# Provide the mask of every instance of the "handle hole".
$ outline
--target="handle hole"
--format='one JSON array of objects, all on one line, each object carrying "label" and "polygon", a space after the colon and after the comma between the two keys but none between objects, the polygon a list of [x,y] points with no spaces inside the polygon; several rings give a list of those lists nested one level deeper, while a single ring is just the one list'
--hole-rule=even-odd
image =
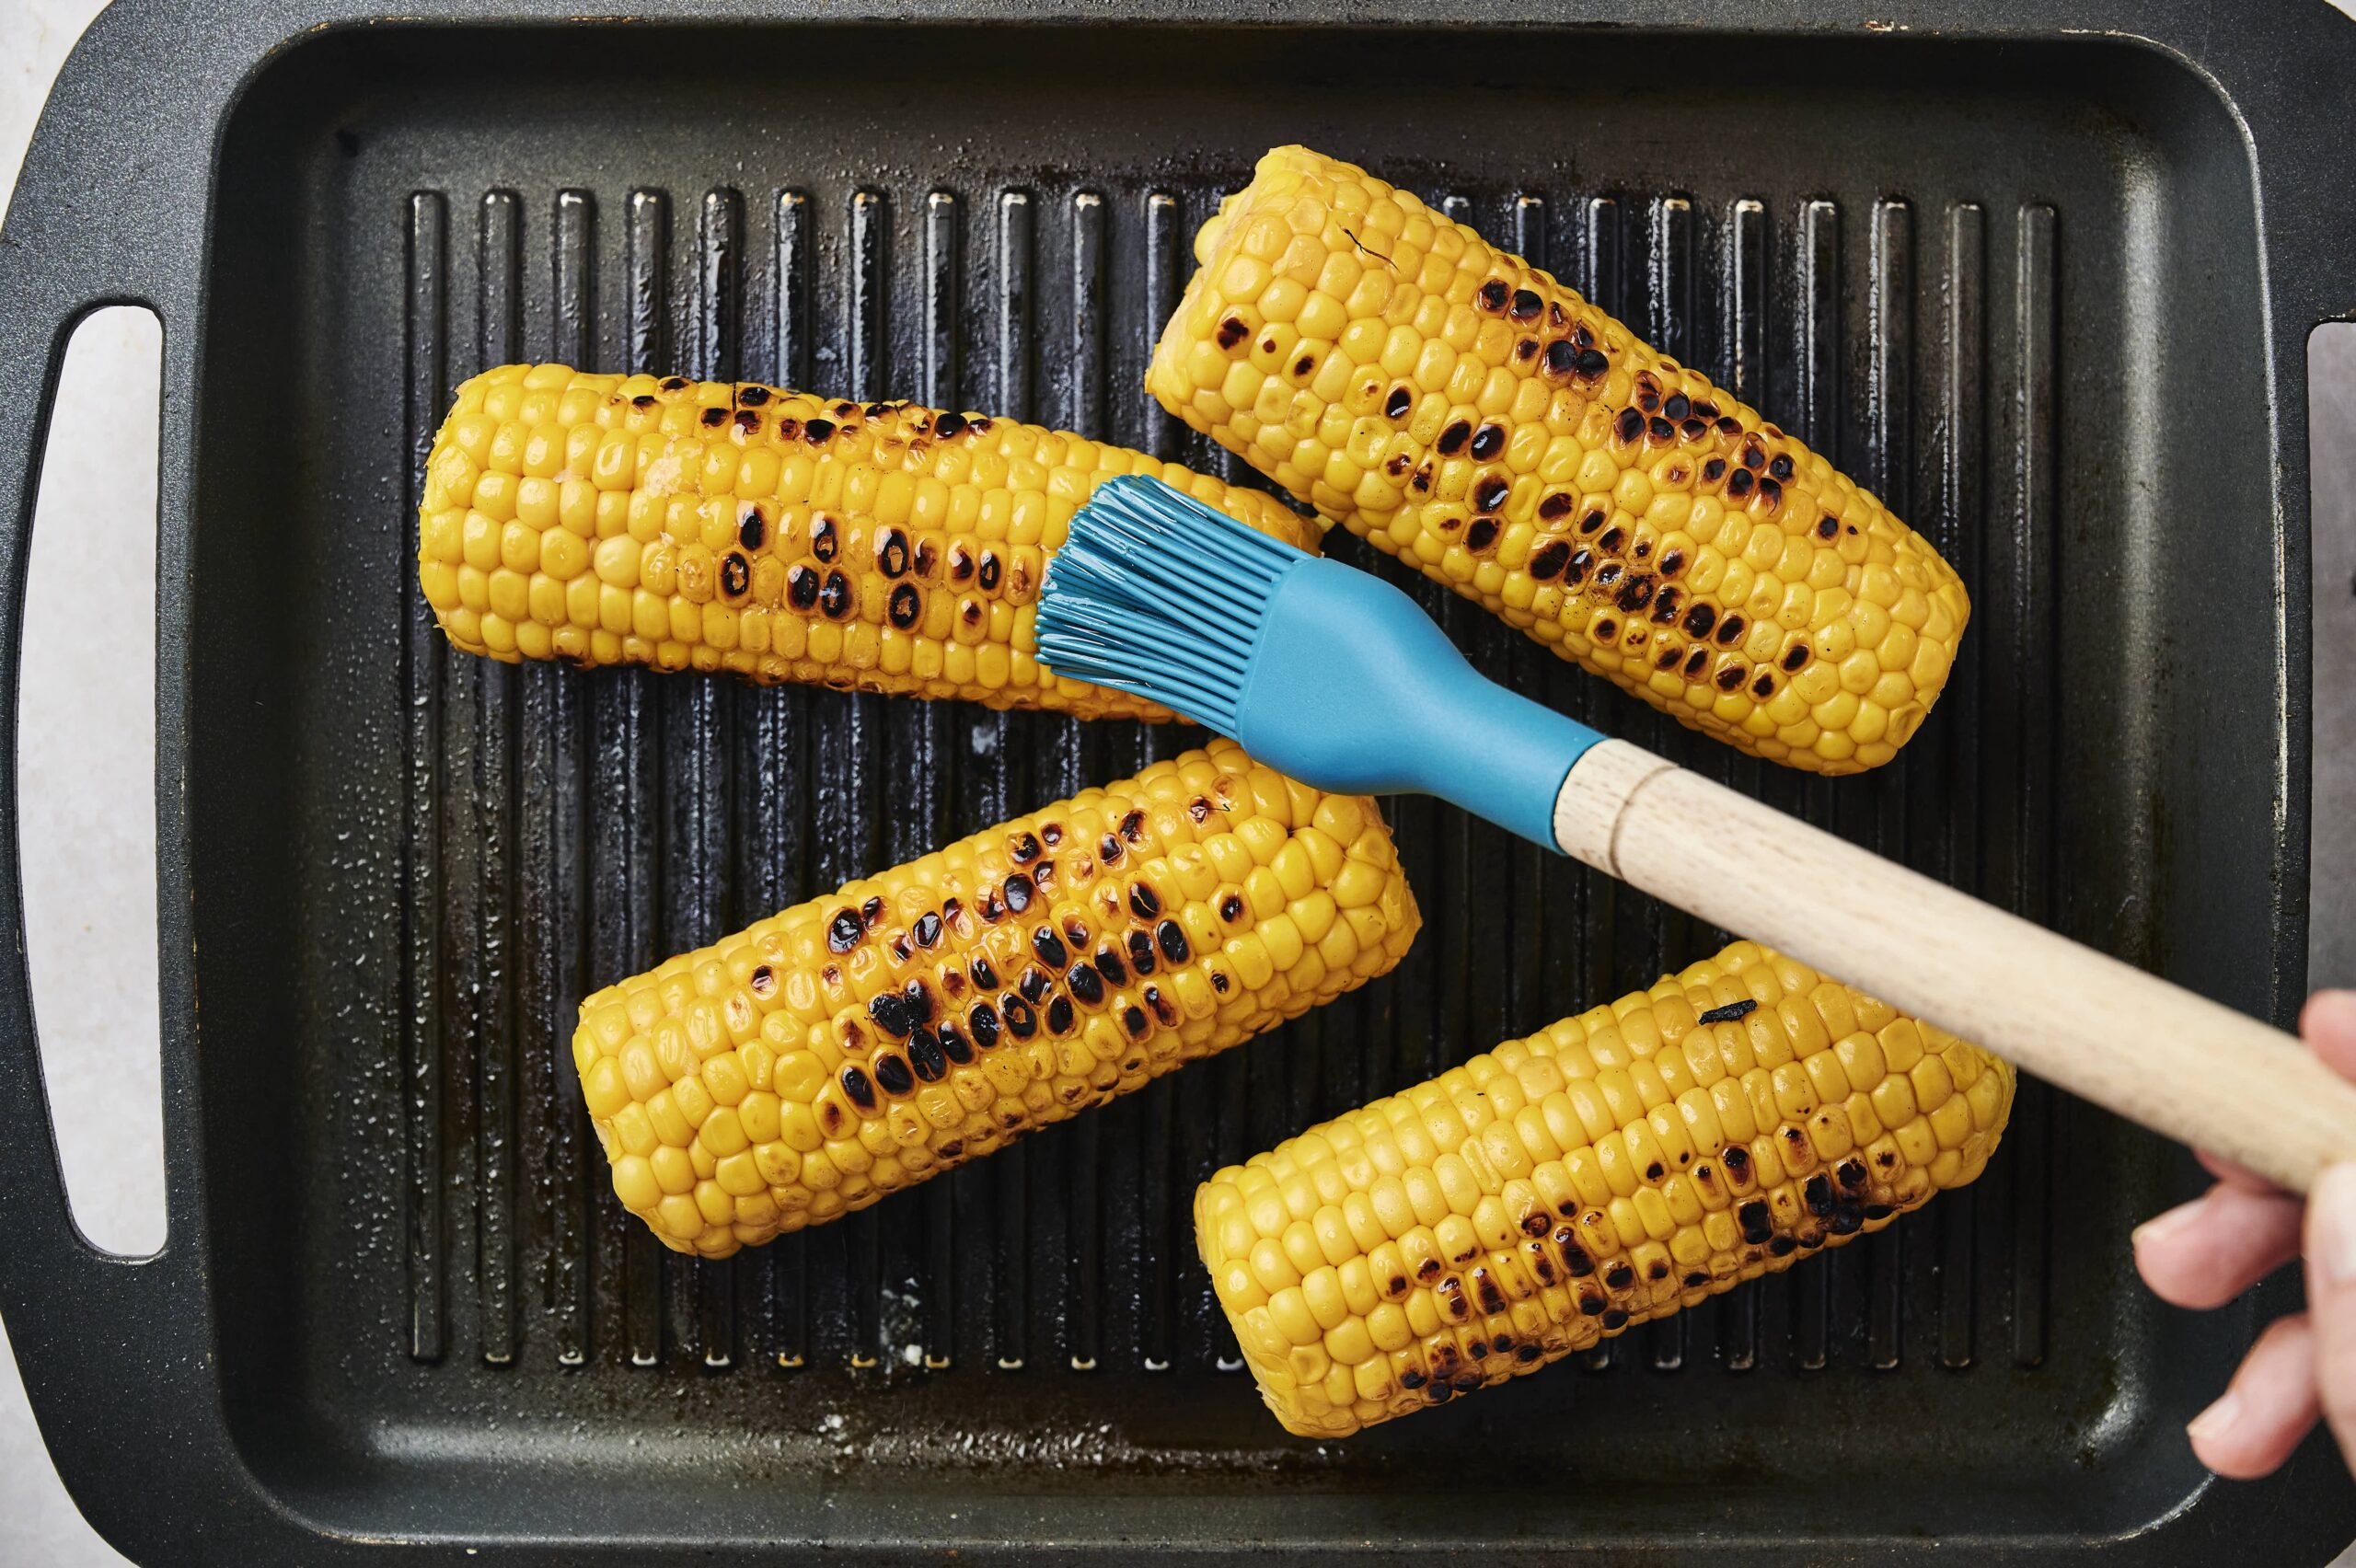
[{"label": "handle hole", "polygon": [[26,591],[18,720],[18,837],[33,1006],[47,1090],[73,1219],[93,1246],[130,1257],[157,1252],[167,1235],[162,1137],[156,833],[156,574],[161,323],[148,308],[121,305],[96,310],[78,324],[68,344],[40,469]]}]

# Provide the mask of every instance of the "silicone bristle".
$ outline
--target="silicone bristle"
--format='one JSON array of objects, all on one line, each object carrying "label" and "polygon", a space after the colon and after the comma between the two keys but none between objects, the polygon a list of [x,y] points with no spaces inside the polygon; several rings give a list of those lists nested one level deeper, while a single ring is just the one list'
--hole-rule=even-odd
[{"label": "silicone bristle", "polygon": [[1156,479],[1126,476],[1106,482],[1072,519],[1064,548],[1050,561],[1035,624],[1041,660],[1059,674],[1145,697],[1223,733],[1234,730],[1253,649],[1277,582],[1305,554],[1241,525]]}]

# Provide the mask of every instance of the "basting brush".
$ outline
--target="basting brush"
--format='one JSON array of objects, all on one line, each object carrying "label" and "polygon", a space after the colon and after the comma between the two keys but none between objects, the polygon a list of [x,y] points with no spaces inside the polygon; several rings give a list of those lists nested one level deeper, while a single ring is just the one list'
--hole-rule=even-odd
[{"label": "basting brush", "polygon": [[1041,660],[1055,671],[1159,701],[1231,738],[1266,764],[1328,791],[1432,794],[1630,883],[1712,924],[1787,952],[2142,1124],[2214,1151],[2302,1193],[2325,1164],[2356,1156],[2356,1086],[2330,1073],[2292,1036],[1900,867],[1620,740],[1610,738],[1480,676],[1415,602],[1381,579],[1258,535],[1154,479],[1125,477],[1100,486],[1049,565],[1036,622]]}]

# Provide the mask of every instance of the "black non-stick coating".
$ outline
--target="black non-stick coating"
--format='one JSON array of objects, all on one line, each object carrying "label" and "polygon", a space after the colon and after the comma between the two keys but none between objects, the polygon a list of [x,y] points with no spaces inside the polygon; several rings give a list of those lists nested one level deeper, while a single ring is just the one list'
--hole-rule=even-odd
[{"label": "black non-stick coating", "polygon": [[[1334,1446],[1288,1439],[1260,1408],[1192,1255],[1187,1204],[1214,1166],[1714,950],[1722,934],[1427,801],[1389,806],[1428,926],[1399,974],[1269,1038],[846,1221],[714,1266],[668,1257],[618,1208],[577,1098],[567,1042],[580,995],[782,905],[1190,744],[1191,733],[639,674],[504,668],[452,652],[432,628],[412,572],[419,458],[457,381],[515,358],[763,380],[1038,418],[1238,472],[1141,396],[1147,349],[1191,267],[1192,233],[1267,144],[1294,139],[1367,164],[1549,267],[1846,466],[1948,553],[1976,600],[1955,682],[1900,761],[1865,778],[1811,781],[1718,750],[1418,584],[1485,672],[1964,886],[2250,1010],[2283,1018],[2304,980],[2307,646],[2304,401],[2295,346],[2355,263],[2327,88],[2356,51],[2311,17],[2220,40],[2194,5],[2123,7],[2080,36],[2013,34],[2003,5],[1728,34],[1747,7],[1669,3],[1553,18],[1317,6],[1296,23],[1213,4],[1091,16],[967,3],[915,24],[782,4],[652,22],[441,21],[346,27],[332,7],[264,4],[226,20],[151,0],[103,18],[66,75],[6,226],[0,475],[29,495],[40,383],[64,320],[100,297],[156,301],[169,342],[159,756],[172,1241],[152,1263],[102,1261],[68,1235],[40,1116],[19,965],[0,975],[0,1303],[60,1468],[94,1520],[147,1562],[343,1561],[392,1548],[450,1560],[782,1562],[792,1548],[1034,1558],[1055,1552],[1653,1558],[2043,1557],[2102,1541],[2131,1560],[2319,1560],[2356,1530],[2356,1502],[2321,1444],[2266,1487],[2208,1484],[2178,1433],[2256,1332],[2253,1302],[2202,1319],[2161,1309],[2132,1282],[2126,1232],[2194,1181],[2180,1152],[2033,1083],[1985,1180],[1872,1239],[1545,1374]],[[20,589],[24,519],[6,519],[6,601]]]}]

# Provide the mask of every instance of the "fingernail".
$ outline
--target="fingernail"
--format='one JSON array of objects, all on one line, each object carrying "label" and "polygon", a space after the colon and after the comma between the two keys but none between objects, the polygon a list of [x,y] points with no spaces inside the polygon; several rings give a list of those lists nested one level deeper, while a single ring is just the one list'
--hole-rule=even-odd
[{"label": "fingernail", "polygon": [[2356,1033],[2356,990],[2331,989],[2316,992],[2307,1005],[2302,1020],[2309,1032]]},{"label": "fingernail", "polygon": [[2180,1230],[2196,1219],[2207,1201],[2205,1196],[2182,1205],[2155,1216],[2134,1228],[2131,1235],[2131,1246],[2138,1251],[2148,1242],[2164,1239]]},{"label": "fingernail", "polygon": [[2228,1433],[2240,1419],[2242,1401],[2238,1393],[2230,1389],[2187,1424],[2186,1430],[2189,1437],[2197,1443],[2222,1436]]},{"label": "fingernail", "polygon": [[2310,1192],[2307,1222],[2308,1254],[2329,1284],[2341,1286],[2356,1282],[2356,1164],[2341,1163],[2325,1169]]}]

